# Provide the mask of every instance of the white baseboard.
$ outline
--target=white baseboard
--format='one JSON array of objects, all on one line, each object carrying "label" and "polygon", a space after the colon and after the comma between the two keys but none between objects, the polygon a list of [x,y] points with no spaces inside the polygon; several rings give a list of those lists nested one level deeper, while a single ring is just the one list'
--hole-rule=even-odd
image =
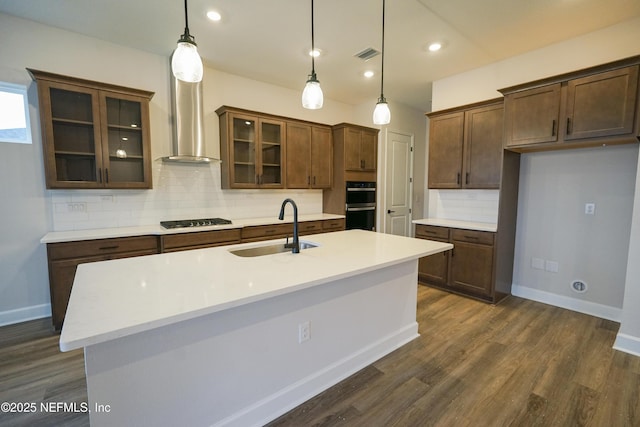
[{"label": "white baseboard", "polygon": [[621,322],[622,313],[622,309],[560,295],[527,287],[512,284],[512,295],[536,301],[555,306],[578,312],[609,320],[617,322]]},{"label": "white baseboard", "polygon": [[51,316],[51,308],[50,304],[41,304],[12,310],[0,311],[0,326],[4,326],[23,322],[27,321]]},{"label": "white baseboard", "polygon": [[615,341],[613,347],[614,349],[640,357],[640,338],[633,336],[625,334],[618,333]]}]

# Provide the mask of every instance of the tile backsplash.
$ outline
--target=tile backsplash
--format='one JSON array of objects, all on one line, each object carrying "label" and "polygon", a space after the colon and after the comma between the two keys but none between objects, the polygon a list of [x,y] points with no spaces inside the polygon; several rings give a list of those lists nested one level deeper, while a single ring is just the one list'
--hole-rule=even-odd
[{"label": "tile backsplash", "polygon": [[53,231],[59,231],[130,226],[153,225],[157,224],[162,220],[171,220],[213,217],[234,218],[238,219],[245,218],[277,217],[282,201],[288,197],[292,198],[298,206],[300,214],[322,213],[322,190],[222,190],[220,183],[220,164],[202,165],[173,164],[156,161],[153,164],[153,190],[49,190],[48,194],[52,205],[52,219]]},{"label": "tile backsplash", "polygon": [[429,217],[434,218],[489,223],[497,223],[498,213],[499,190],[459,190],[428,190],[429,202]]}]

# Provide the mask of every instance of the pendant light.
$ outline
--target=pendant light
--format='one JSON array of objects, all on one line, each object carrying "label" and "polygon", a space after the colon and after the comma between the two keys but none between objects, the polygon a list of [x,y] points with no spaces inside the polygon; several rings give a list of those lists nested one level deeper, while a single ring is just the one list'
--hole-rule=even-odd
[{"label": "pendant light", "polygon": [[302,94],[302,104],[305,109],[320,109],[323,105],[323,95],[320,83],[317,79],[315,71],[315,64],[314,60],[315,56],[314,33],[314,0],[311,0],[311,31],[312,51],[311,49],[312,67],[311,73],[309,76]]},{"label": "pendant light", "polygon": [[203,71],[203,66],[202,61],[197,51],[197,46],[195,42],[194,36],[190,35],[188,26],[187,5],[187,0],[184,1],[185,15],[185,29],[179,40],[176,48],[173,53],[171,62],[172,72],[176,78],[183,81],[196,83],[202,81]]},{"label": "pendant light", "polygon": [[383,94],[384,80],[384,39],[385,17],[385,0],[383,0],[382,21],[382,52],[381,59],[382,63],[381,72],[381,93],[373,113],[373,123],[379,125],[385,125],[390,123],[390,119],[391,115],[388,104]]}]

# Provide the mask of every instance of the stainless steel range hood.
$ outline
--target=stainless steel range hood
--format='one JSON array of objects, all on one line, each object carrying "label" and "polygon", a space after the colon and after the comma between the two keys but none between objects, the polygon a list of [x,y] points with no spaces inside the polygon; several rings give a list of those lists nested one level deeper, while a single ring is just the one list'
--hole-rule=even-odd
[{"label": "stainless steel range hood", "polygon": [[202,82],[192,83],[179,80],[171,72],[172,83],[171,88],[172,96],[173,138],[172,155],[161,159],[165,162],[196,163],[208,163],[221,160],[207,157],[204,151],[204,120],[202,86]]}]

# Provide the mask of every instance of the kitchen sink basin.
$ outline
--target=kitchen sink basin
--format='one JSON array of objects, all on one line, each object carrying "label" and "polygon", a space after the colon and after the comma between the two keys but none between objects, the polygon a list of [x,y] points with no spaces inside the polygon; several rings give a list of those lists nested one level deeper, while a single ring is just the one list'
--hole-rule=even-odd
[{"label": "kitchen sink basin", "polygon": [[[293,250],[289,247],[285,247],[285,243],[283,243],[261,246],[232,250],[228,250],[231,254],[242,257],[255,257],[280,253],[286,252],[290,252]],[[300,250],[313,248],[318,246],[318,244],[312,242],[304,241],[299,241]]]}]

